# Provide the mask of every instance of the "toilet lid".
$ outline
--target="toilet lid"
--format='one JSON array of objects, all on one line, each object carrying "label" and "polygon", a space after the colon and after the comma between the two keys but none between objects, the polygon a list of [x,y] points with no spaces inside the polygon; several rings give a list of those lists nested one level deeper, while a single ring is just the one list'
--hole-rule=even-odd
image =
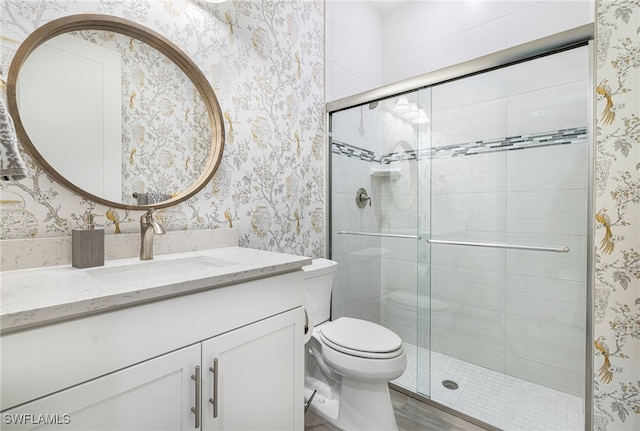
[{"label": "toilet lid", "polygon": [[378,324],[364,320],[345,317],[342,317],[334,321],[326,324],[322,326],[320,333],[322,341],[330,347],[341,352],[361,357],[378,359],[391,358],[398,356],[403,353],[402,342],[400,337],[392,331]]}]

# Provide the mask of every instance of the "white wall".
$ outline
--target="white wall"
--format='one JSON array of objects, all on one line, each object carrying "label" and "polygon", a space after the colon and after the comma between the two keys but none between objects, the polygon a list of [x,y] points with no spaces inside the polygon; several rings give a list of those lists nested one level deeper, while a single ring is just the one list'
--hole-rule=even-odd
[{"label": "white wall", "polygon": [[325,54],[326,84],[325,90],[326,100],[329,101],[375,88],[382,85],[383,36],[382,17],[376,8],[368,1],[355,1],[327,0],[325,7],[326,21],[326,50]]},{"label": "white wall", "polygon": [[382,14],[367,1],[327,0],[326,7],[327,31],[326,72],[326,101],[335,100],[475,58],[595,21],[593,0],[560,1],[556,0],[532,1],[507,0],[413,1],[401,2],[400,6]]},{"label": "white wall", "polygon": [[383,20],[384,45],[383,50],[383,84],[395,82],[430,71],[453,65],[591,22],[593,22],[593,3],[588,1],[510,1],[462,0],[458,1],[416,1],[408,2],[384,15]]}]

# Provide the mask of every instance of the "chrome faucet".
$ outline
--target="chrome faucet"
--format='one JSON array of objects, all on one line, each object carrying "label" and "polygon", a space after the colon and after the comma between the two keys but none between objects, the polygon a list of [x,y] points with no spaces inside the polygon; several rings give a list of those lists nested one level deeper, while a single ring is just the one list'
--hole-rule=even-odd
[{"label": "chrome faucet", "polygon": [[154,209],[151,209],[140,217],[141,239],[140,260],[149,260],[153,259],[153,241],[155,234],[164,234],[165,232],[164,228],[159,223],[154,221],[152,215]]}]

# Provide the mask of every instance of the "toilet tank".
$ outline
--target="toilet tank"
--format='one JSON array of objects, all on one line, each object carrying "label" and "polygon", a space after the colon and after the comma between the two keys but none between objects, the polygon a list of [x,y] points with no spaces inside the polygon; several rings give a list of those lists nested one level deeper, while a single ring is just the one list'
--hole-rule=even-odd
[{"label": "toilet tank", "polygon": [[330,319],[331,305],[331,295],[334,279],[337,269],[337,262],[330,260],[321,258],[312,260],[312,264],[303,267],[305,282],[305,306],[308,314],[317,325]]}]

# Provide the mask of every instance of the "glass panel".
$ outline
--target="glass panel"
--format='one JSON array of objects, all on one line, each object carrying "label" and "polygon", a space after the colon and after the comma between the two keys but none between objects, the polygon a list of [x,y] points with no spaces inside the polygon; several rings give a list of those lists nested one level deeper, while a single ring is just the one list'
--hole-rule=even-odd
[{"label": "glass panel", "polygon": [[[431,244],[432,399],[502,429],[522,429],[537,423],[543,429],[583,429],[583,410],[586,306],[587,160],[588,53],[585,47],[552,55],[433,87],[431,187],[431,235],[433,239],[467,242],[558,247],[569,246],[569,253],[563,253],[441,244]],[[456,381],[458,389],[450,389],[440,383],[445,380]]]},{"label": "glass panel", "polygon": [[424,173],[418,162],[420,136],[428,126],[427,113],[422,110],[417,92],[371,102],[334,113],[330,116],[332,153],[331,162],[331,230],[332,234],[331,255],[339,264],[333,292],[332,319],[344,316],[355,317],[379,323],[397,333],[405,343],[410,361],[406,373],[394,382],[416,392],[417,366],[417,296],[418,262],[417,252],[418,185]]}]

